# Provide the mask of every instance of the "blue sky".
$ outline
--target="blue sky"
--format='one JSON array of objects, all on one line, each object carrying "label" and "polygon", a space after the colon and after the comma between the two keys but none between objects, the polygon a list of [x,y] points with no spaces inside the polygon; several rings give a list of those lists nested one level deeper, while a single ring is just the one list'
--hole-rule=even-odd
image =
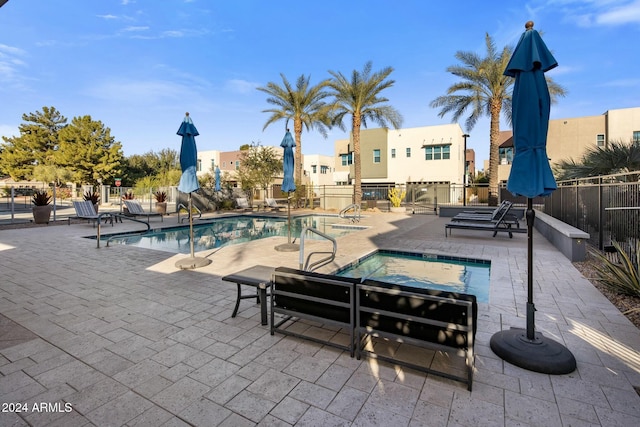
[{"label": "blue sky", "polygon": [[[281,83],[280,72],[293,83],[301,74],[310,75],[312,84],[329,77],[328,69],[348,75],[371,59],[375,70],[392,65],[395,85],[383,93],[404,117],[403,128],[451,123],[451,116],[442,118],[428,104],[456,81],[445,69],[457,63],[454,56],[458,50],[484,53],[484,35],[489,32],[499,48],[517,43],[527,20],[533,20],[560,65],[549,73],[569,94],[551,109],[552,119],[604,114],[605,110],[640,106],[640,56],[637,41],[640,37],[640,0],[431,1],[335,0],[314,1],[264,0],[56,0],[10,0],[0,8],[0,135],[15,136],[23,114],[39,111],[45,106],[55,106],[67,119],[88,114],[108,127],[127,155],[169,148],[179,150],[180,140],[176,133],[187,110],[199,130],[198,149],[230,151],[252,142],[278,146],[284,135],[284,123],[273,124],[264,131],[266,95],[255,88],[271,81]],[[326,140],[317,131],[303,132],[303,154],[333,154],[334,140],[348,137],[348,133],[333,128]],[[484,118],[469,132],[468,147],[475,149],[477,164],[488,158],[489,118]]]}]

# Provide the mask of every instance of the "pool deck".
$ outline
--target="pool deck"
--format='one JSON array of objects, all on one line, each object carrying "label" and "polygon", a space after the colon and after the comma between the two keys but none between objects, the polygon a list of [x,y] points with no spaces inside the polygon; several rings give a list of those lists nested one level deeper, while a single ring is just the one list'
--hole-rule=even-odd
[{"label": "pool deck", "polygon": [[[502,361],[488,347],[492,334],[513,327],[525,327],[526,282],[526,234],[492,236],[489,232],[457,230],[445,239],[444,226],[448,219],[430,215],[367,213],[359,224],[370,228],[339,238],[337,259],[322,271],[333,271],[379,248],[415,251],[492,260],[490,302],[479,307],[473,392],[468,392],[464,384],[373,360],[357,360],[336,349],[278,334],[270,336],[268,326],[260,326],[260,311],[254,300],[243,300],[237,318],[231,318],[236,296],[235,285],[221,280],[222,276],[257,264],[298,267],[298,252],[277,252],[274,248],[288,239],[275,237],[200,253],[213,263],[197,270],[178,270],[174,262],[186,256],[119,245],[97,249],[95,240],[81,238],[96,233],[90,224],[77,224],[0,231],[0,404],[22,403],[23,413],[0,411],[1,426],[215,426],[389,426],[640,426],[640,332],[572,266],[571,262],[538,233],[534,233],[534,295],[537,330],[567,346],[577,359],[578,369],[569,375],[548,375],[526,371]],[[126,223],[102,227],[102,233],[140,228],[140,224]],[[177,224],[176,214],[150,223],[157,227]],[[447,367],[447,354],[430,352],[434,364]],[[308,241],[307,250],[323,247],[324,242]],[[318,334],[335,333],[315,326]]]}]

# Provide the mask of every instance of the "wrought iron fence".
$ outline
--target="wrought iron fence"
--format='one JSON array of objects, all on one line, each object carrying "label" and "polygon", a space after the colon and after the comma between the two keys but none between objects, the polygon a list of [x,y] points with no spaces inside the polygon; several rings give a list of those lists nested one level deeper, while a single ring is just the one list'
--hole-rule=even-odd
[{"label": "wrought iron fence", "polygon": [[635,260],[635,252],[640,236],[640,173],[636,172],[564,181],[558,182],[558,189],[549,197],[544,199],[544,212],[590,234],[589,243],[603,251],[615,240],[631,258]]}]

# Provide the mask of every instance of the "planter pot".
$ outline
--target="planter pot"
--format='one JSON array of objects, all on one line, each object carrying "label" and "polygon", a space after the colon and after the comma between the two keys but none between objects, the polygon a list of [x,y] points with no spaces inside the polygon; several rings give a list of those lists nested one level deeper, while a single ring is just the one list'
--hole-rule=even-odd
[{"label": "planter pot", "polygon": [[402,206],[398,207],[393,207],[393,205],[390,209],[391,212],[394,213],[405,213],[406,211],[406,207]]},{"label": "planter pot", "polygon": [[156,202],[156,212],[162,214],[162,215],[166,215],[167,211],[167,202]]},{"label": "planter pot", "polygon": [[50,215],[53,207],[52,205],[47,205],[45,206],[34,206],[32,209],[34,219],[34,223],[39,224],[48,224],[50,219]]}]

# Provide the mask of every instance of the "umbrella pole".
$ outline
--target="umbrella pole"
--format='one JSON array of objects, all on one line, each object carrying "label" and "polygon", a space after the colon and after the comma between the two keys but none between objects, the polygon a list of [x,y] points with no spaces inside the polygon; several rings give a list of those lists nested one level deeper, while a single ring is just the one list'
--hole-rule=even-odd
[{"label": "umbrella pole", "polygon": [[526,324],[527,328],[527,337],[530,341],[535,339],[535,306],[533,300],[533,229],[535,218],[535,212],[533,209],[533,205],[532,198],[527,198],[527,208],[526,212],[527,230],[528,241],[527,244],[527,275],[528,297],[526,310],[527,320]]},{"label": "umbrella pole", "polygon": [[490,347],[494,353],[509,363],[531,371],[548,374],[567,374],[573,372],[576,368],[576,360],[572,353],[563,345],[535,331],[535,306],[533,302],[533,228],[535,217],[532,198],[528,198],[526,214],[528,239],[527,246],[527,274],[528,298],[526,308],[526,331],[520,328],[513,328],[495,333],[490,340]]},{"label": "umbrella pole", "polygon": [[190,237],[190,254],[193,259],[194,257],[194,241],[193,228],[192,207],[192,195],[193,194],[189,193],[189,200],[188,205],[189,213]]},{"label": "umbrella pole", "polygon": [[278,251],[287,252],[294,252],[300,250],[300,245],[296,243],[291,243],[291,218],[290,203],[291,199],[290,194],[288,191],[287,204],[287,210],[288,238],[288,242],[279,245],[274,248]]},{"label": "umbrella pole", "polygon": [[290,193],[288,193],[287,201],[288,207],[287,211],[288,215],[288,244],[291,244],[291,222],[290,203]]}]

